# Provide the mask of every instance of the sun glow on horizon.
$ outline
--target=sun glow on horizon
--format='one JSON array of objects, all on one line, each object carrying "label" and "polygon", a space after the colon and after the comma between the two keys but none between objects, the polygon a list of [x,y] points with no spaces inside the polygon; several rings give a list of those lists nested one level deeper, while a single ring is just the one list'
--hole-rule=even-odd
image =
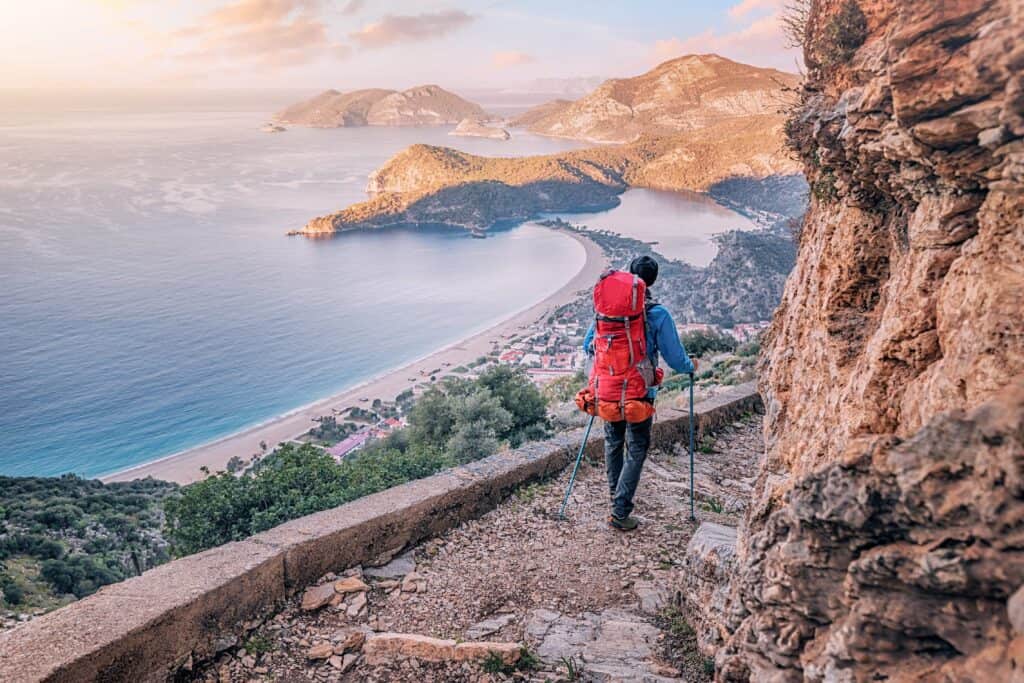
[{"label": "sun glow on horizon", "polygon": [[347,2],[323,0],[35,0],[30,2],[5,1],[0,24],[0,88],[125,88],[238,87],[242,88],[406,86],[443,79],[448,87],[507,87],[544,78],[633,76],[669,58],[686,53],[715,52],[746,63],[794,70],[795,54],[783,48],[777,24],[783,0],[718,0],[685,4],[661,0],[633,3],[627,8],[616,2],[550,4],[535,0],[496,4],[486,0]]}]

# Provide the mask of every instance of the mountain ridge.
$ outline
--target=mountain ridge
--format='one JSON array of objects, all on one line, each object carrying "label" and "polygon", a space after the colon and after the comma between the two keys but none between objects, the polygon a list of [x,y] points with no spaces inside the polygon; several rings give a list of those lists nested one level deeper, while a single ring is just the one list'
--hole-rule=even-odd
[{"label": "mountain ridge", "polygon": [[702,128],[729,118],[776,113],[782,109],[788,90],[796,87],[799,77],[785,72],[739,63],[714,54],[682,56],[662,63],[645,73],[634,77],[607,80],[590,93],[572,102],[557,100],[534,107],[514,119],[532,133],[604,143],[634,141],[643,135],[668,135]]}]

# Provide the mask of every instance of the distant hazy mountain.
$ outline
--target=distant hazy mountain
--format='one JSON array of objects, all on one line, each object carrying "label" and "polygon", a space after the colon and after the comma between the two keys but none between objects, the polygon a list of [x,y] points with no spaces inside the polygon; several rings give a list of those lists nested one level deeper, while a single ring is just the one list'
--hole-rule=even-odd
[{"label": "distant hazy mountain", "polygon": [[532,81],[523,89],[528,92],[545,93],[559,96],[568,99],[575,99],[587,94],[602,84],[607,78],[592,75],[592,77],[551,78],[539,78]]},{"label": "distant hazy mountain", "polygon": [[276,115],[276,119],[282,123],[319,127],[372,126],[407,126],[456,124],[466,118],[482,119],[488,116],[482,108],[436,85],[422,85],[399,92],[385,89],[365,89],[345,93],[331,89],[310,99],[291,106]]},{"label": "distant hazy mountain", "polygon": [[608,80],[587,95],[567,105],[563,103],[546,103],[516,118],[518,125],[525,125],[534,133],[602,142],[629,142],[644,134],[665,135],[703,128],[730,118],[777,113],[784,103],[783,89],[797,85],[798,76],[775,70],[741,64],[716,55],[689,55],[668,61],[637,77]]},{"label": "distant hazy mountain", "polygon": [[531,108],[524,112],[512,118],[509,122],[511,126],[531,128],[539,122],[553,118],[559,115],[571,106],[574,101],[565,99],[556,99]]}]

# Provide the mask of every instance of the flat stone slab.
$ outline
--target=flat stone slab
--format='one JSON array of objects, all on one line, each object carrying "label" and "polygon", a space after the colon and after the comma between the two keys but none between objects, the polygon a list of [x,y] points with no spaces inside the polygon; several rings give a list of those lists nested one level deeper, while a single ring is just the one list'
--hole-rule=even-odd
[{"label": "flat stone slab", "polygon": [[668,603],[670,596],[669,590],[663,584],[653,581],[637,580],[633,586],[633,590],[639,601],[641,611],[647,614],[654,615],[661,611]]},{"label": "flat stone slab", "polygon": [[538,657],[550,664],[572,659],[581,662],[588,680],[607,682],[661,683],[681,680],[664,676],[653,672],[655,652],[659,630],[638,614],[619,609],[609,609],[599,613],[585,613],[578,618],[543,609],[535,609],[529,613],[526,628],[526,639],[533,643]]},{"label": "flat stone slab", "polygon": [[377,567],[365,567],[362,574],[366,577],[378,579],[400,579],[408,574],[415,572],[416,568],[416,564],[414,560],[412,550],[392,559],[387,564]]},{"label": "flat stone slab", "polygon": [[482,661],[495,654],[499,656],[505,664],[512,664],[520,658],[520,645],[515,643],[481,642],[467,642],[459,643],[454,640],[437,638],[416,634],[386,632],[371,635],[365,643],[363,651],[369,663],[376,664],[387,663],[393,660],[408,657],[434,662],[455,661]]},{"label": "flat stone slab", "polygon": [[478,640],[496,632],[515,621],[516,617],[515,614],[509,613],[494,616],[470,626],[465,633],[466,638],[473,640]]},{"label": "flat stone slab", "polygon": [[733,558],[735,554],[737,541],[737,528],[710,522],[702,522],[697,530],[687,545],[687,555],[702,557],[715,556],[719,562],[727,562]]}]

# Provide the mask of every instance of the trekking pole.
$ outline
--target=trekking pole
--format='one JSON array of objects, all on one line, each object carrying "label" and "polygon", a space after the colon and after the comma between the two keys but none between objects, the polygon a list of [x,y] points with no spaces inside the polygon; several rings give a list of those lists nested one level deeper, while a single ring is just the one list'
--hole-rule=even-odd
[{"label": "trekking pole", "polygon": [[689,373],[690,382],[689,391],[689,413],[688,417],[689,427],[689,456],[690,478],[690,521],[696,521],[694,506],[694,452],[695,430],[694,401],[694,372]]},{"label": "trekking pole", "polygon": [[564,519],[565,510],[570,497],[585,448],[595,417],[592,415],[587,425],[584,435],[567,488],[559,514],[559,519]]}]

